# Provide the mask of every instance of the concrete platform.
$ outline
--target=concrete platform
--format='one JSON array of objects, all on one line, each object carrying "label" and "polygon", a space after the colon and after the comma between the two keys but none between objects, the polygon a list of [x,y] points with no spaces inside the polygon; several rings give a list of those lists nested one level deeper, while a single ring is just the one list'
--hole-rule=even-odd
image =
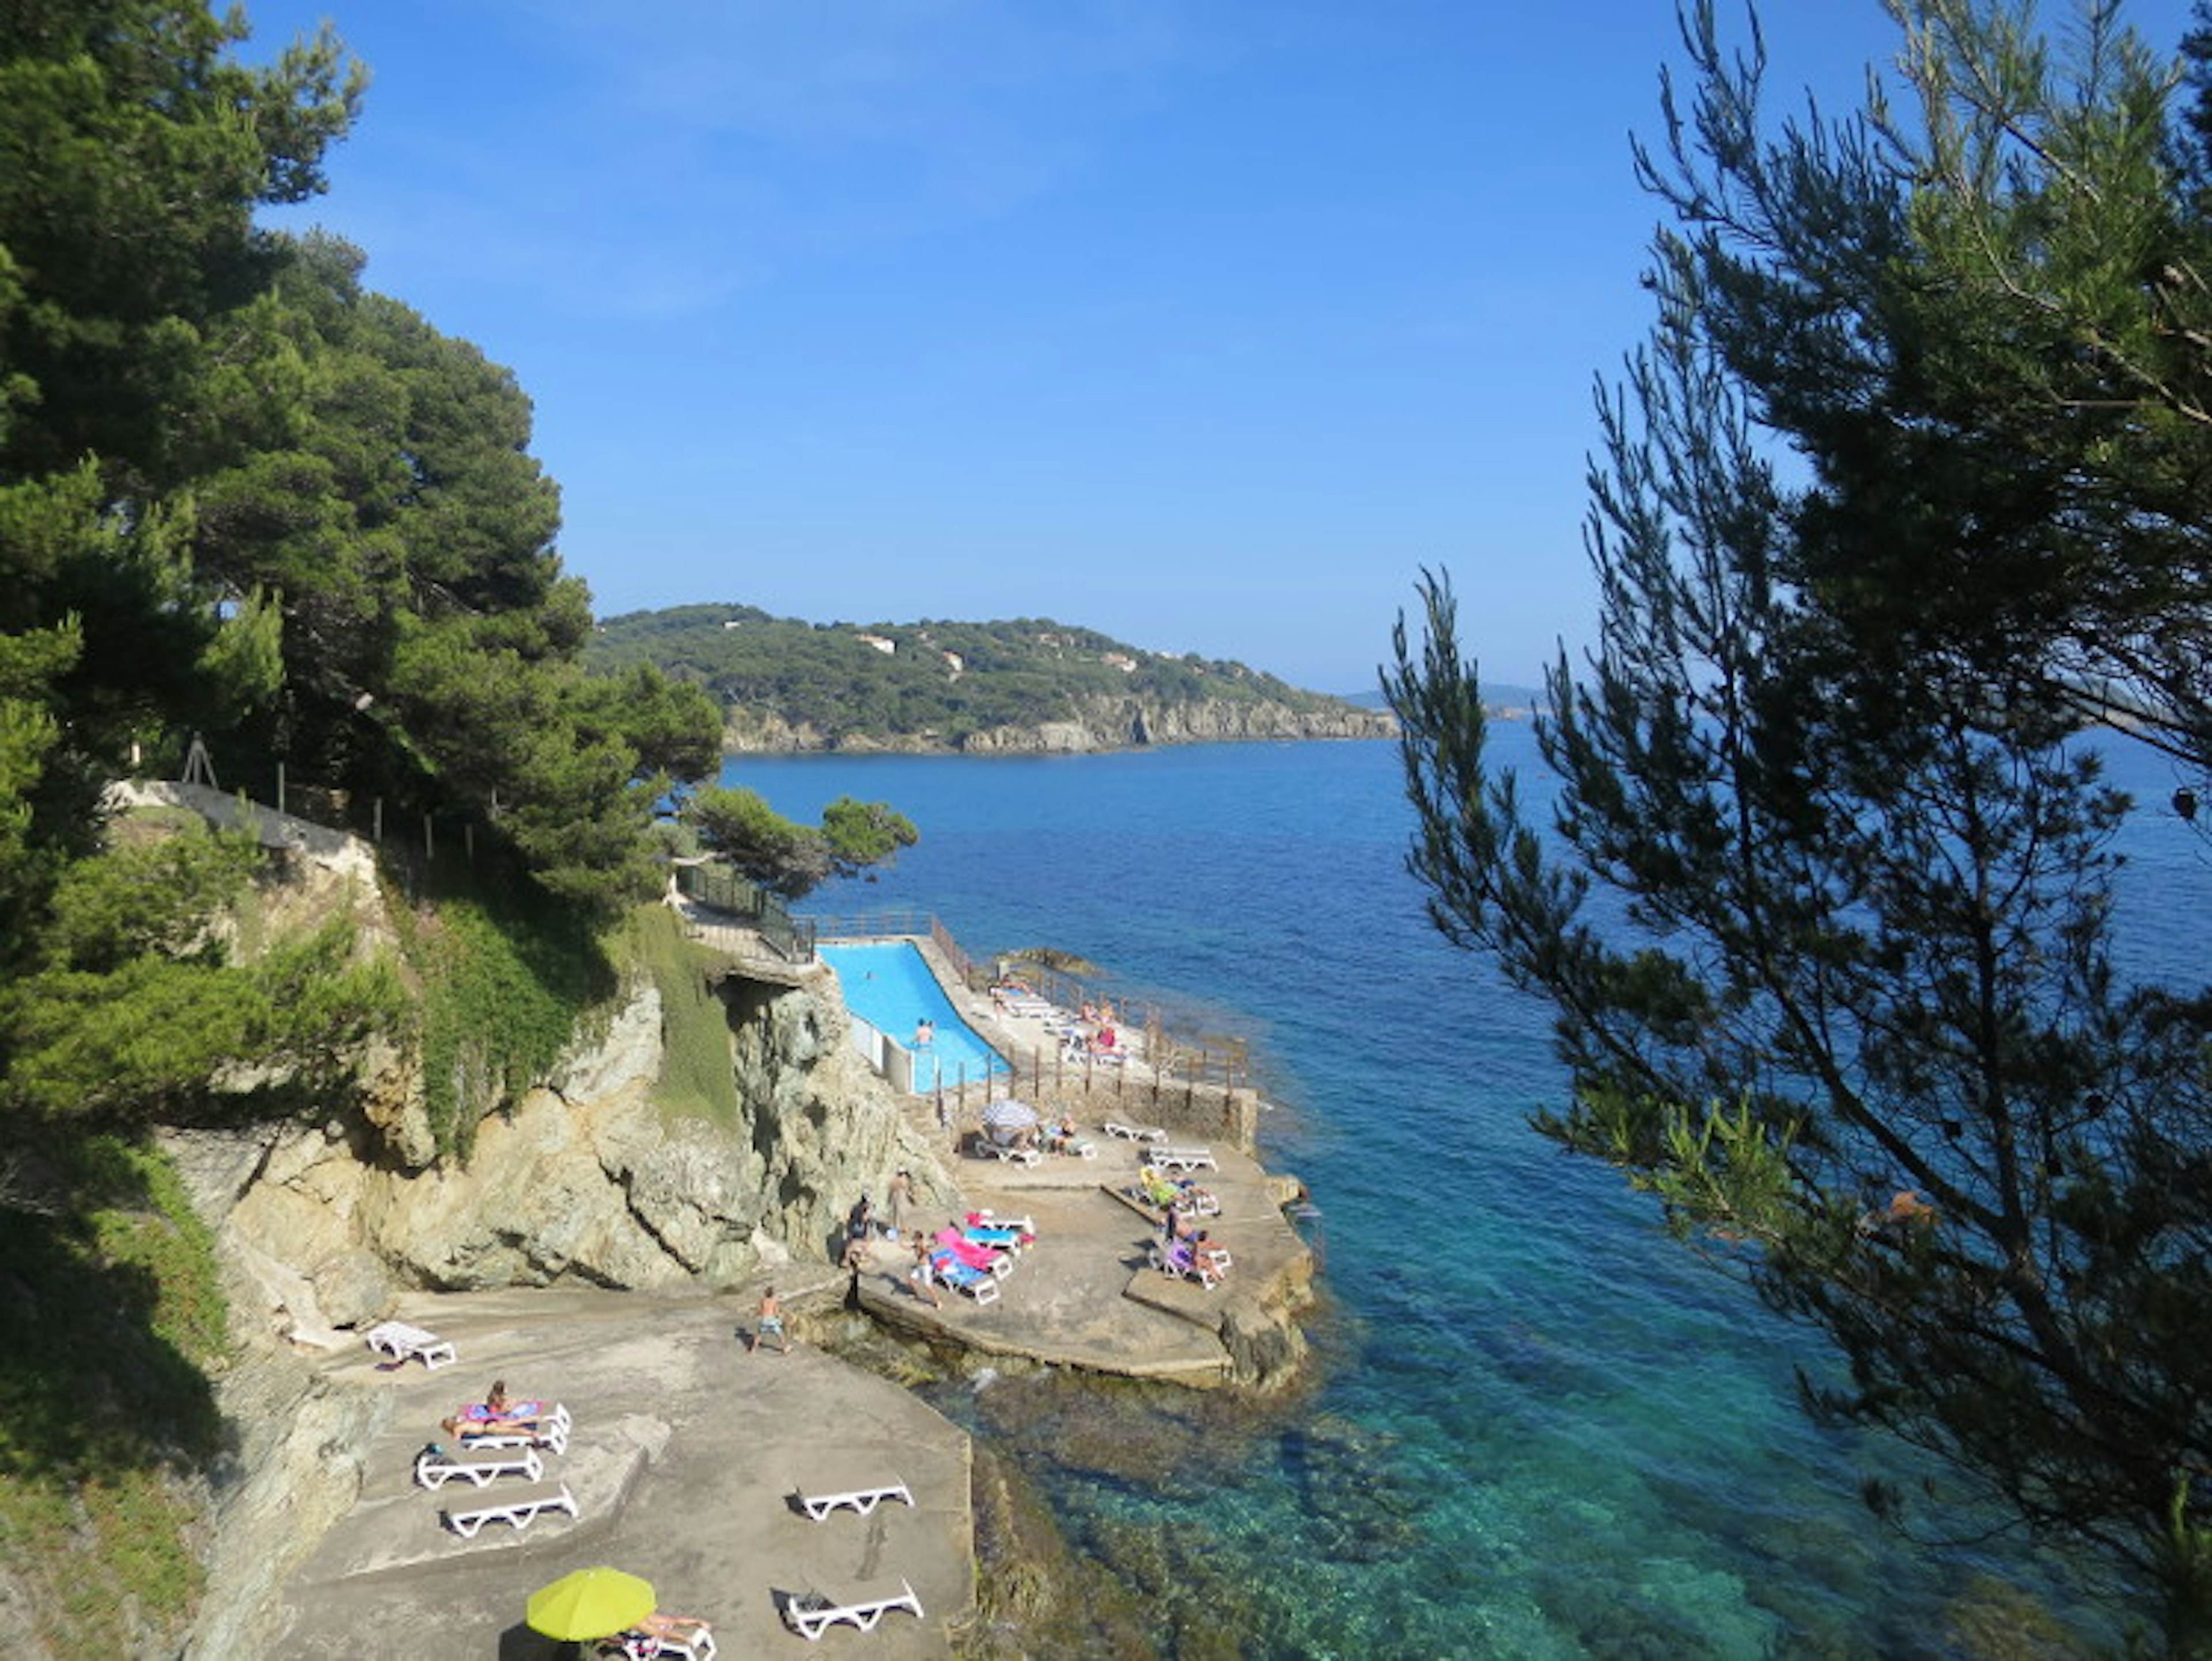
[{"label": "concrete platform", "polygon": [[[653,1580],[665,1610],[711,1619],[721,1654],[829,1654],[860,1646],[885,1661],[950,1655],[946,1628],[973,1606],[969,1445],[965,1434],[903,1390],[796,1342],[789,1356],[748,1353],[749,1299],[578,1291],[514,1291],[410,1299],[406,1317],[458,1343],[459,1362],[428,1373],[417,1362],[387,1370],[366,1352],[331,1360],[332,1372],[393,1398],[386,1427],[366,1451],[361,1499],[285,1588],[287,1628],[270,1652],[292,1658],[480,1656],[520,1661],[568,1653],[522,1625],[527,1594],[571,1569],[610,1563]],[[469,1541],[441,1526],[441,1509],[497,1494],[451,1482],[436,1493],[413,1486],[411,1460],[455,1405],[482,1395],[495,1377],[517,1397],[562,1400],[575,1419],[567,1456],[544,1455],[545,1482],[568,1485],[580,1517],[545,1516],[522,1530],[493,1521]],[[782,1626],[777,1596],[812,1591],[835,1598],[909,1580],[928,1613],[923,1621],[895,1614],[864,1639],[845,1628],[810,1646]],[[794,1503],[798,1492],[840,1491],[904,1481],[918,1502],[808,1521]]]},{"label": "concrete platform", "polygon": [[[1160,1236],[1158,1216],[1129,1189],[1143,1156],[1137,1145],[1097,1134],[1097,1159],[1048,1154],[1039,1165],[1023,1166],[990,1159],[962,1160],[959,1175],[969,1208],[1033,1217],[1040,1234],[990,1305],[945,1291],[941,1312],[918,1298],[906,1281],[912,1255],[884,1244],[876,1248],[858,1286],[862,1306],[885,1323],[991,1353],[1103,1372],[1204,1384],[1224,1381],[1231,1361],[1221,1332],[1232,1319],[1249,1330],[1302,1292],[1312,1275],[1310,1250],[1285,1219],[1265,1171],[1251,1158],[1225,1147],[1212,1147],[1221,1170],[1193,1174],[1222,1202],[1222,1214],[1200,1222],[1235,1259],[1224,1284],[1212,1290],[1164,1275],[1148,1265],[1147,1247]],[[947,1219],[932,1219],[932,1232]]]},{"label": "concrete platform", "polygon": [[[753,1297],[520,1289],[408,1299],[404,1317],[457,1343],[459,1361],[436,1370],[382,1364],[362,1346],[325,1364],[339,1381],[390,1396],[386,1425],[366,1449],[332,1449],[332,1457],[361,1458],[366,1474],[358,1500],[285,1586],[285,1628],[270,1652],[303,1661],[391,1656],[497,1656],[503,1661],[552,1661],[568,1652],[523,1626],[528,1593],[572,1569],[609,1563],[653,1580],[665,1610],[711,1619],[722,1655],[860,1652],[882,1661],[950,1657],[949,1629],[973,1609],[975,1576],[969,1441],[963,1433],[902,1389],[795,1341],[789,1356],[748,1351]],[[1032,1216],[1040,1236],[988,1306],[947,1291],[935,1311],[909,1288],[910,1251],[882,1242],[856,1282],[860,1303],[877,1319],[942,1342],[1090,1371],[1205,1385],[1225,1382],[1231,1365],[1224,1332],[1274,1320],[1311,1278],[1310,1253],[1283,1217],[1267,1173],[1248,1156],[1216,1146],[1220,1171],[1196,1173],[1224,1205],[1205,1225],[1237,1260],[1225,1284],[1211,1292],[1148,1267],[1158,1218],[1128,1190],[1142,1154],[1133,1145],[1100,1136],[1096,1160],[1051,1155],[1035,1167],[958,1160],[963,1208]],[[441,1525],[441,1511],[477,1497],[464,1484],[431,1492],[412,1484],[412,1461],[445,1416],[500,1378],[516,1398],[563,1401],[575,1420],[566,1457],[544,1456],[544,1482],[568,1484],[580,1516],[546,1515],[522,1530],[494,1521],[469,1540]],[[910,1581],[928,1615],[921,1621],[893,1614],[872,1634],[838,1627],[810,1646],[781,1624],[779,1597],[811,1592],[841,1600]],[[809,1522],[795,1506],[798,1493],[847,1491],[902,1480],[920,1503]],[[800,1331],[806,1311],[841,1302],[847,1277],[822,1264],[779,1271],[777,1283]]]}]

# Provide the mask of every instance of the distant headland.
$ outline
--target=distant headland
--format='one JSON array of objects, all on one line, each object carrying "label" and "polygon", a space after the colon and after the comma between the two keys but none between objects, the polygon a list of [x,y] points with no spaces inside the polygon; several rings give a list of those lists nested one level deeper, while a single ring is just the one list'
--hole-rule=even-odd
[{"label": "distant headland", "polygon": [[1148,651],[1090,630],[1048,619],[895,624],[806,623],[738,605],[699,605],[624,615],[600,622],[586,653],[590,667],[614,672],[642,662],[704,687],[724,707],[726,749],[733,752],[887,751],[983,754],[1065,753],[1195,742],[1385,738],[1396,733],[1390,712],[1299,688],[1240,663]]}]

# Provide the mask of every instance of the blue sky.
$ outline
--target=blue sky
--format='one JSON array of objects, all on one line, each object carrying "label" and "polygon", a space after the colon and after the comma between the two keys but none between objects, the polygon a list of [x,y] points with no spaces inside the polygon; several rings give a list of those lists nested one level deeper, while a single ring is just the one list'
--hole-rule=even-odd
[{"label": "blue sky", "polygon": [[[1486,678],[1530,682],[1558,642],[1587,639],[1595,611],[1580,542],[1594,375],[1611,375],[1649,316],[1638,278],[1656,210],[1632,179],[1629,133],[1656,131],[1659,66],[1681,59],[1671,0],[1600,0],[1555,8],[1437,0],[247,0],[256,56],[329,19],[374,76],[356,133],[331,159],[330,194],[275,222],[325,225],[367,250],[369,281],[513,368],[536,405],[536,453],[563,489],[562,557],[605,614],[697,601],[736,601],[820,622],[1050,617],[1157,649],[1238,659],[1321,691],[1365,690],[1423,567],[1448,569]],[[1895,42],[1876,0],[1778,0],[1765,8],[1772,86],[1848,101]],[[2179,36],[2185,0],[2146,0],[2130,16],[2163,50]]]}]

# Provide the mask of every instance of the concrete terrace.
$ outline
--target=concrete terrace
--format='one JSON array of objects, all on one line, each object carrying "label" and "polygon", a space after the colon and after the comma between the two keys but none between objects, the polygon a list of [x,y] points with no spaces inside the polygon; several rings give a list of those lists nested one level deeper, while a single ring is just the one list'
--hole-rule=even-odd
[{"label": "concrete terrace", "polygon": [[[666,1610],[712,1620],[720,1654],[836,1653],[859,1644],[886,1661],[948,1656],[947,1629],[973,1603],[969,1445],[964,1434],[903,1390],[797,1342],[788,1356],[746,1350],[752,1300],[732,1296],[678,1299],[598,1291],[519,1290],[410,1299],[405,1316],[457,1342],[459,1362],[436,1370],[382,1365],[364,1348],[326,1363],[334,1376],[391,1397],[381,1432],[358,1451],[365,1478],[357,1501],[286,1585],[285,1627],[270,1652],[303,1658],[431,1655],[550,1660],[570,1652],[523,1626],[528,1593],[571,1570],[606,1562],[647,1577]],[[567,1484],[580,1516],[545,1515],[523,1530],[495,1521],[467,1540],[441,1524],[441,1510],[519,1490],[511,1477],[479,1490],[456,1480],[434,1493],[413,1483],[412,1460],[459,1403],[480,1397],[495,1376],[517,1396],[562,1400],[575,1421],[566,1456],[544,1453],[545,1482]],[[927,1615],[890,1615],[866,1638],[844,1627],[810,1646],[781,1624],[779,1595],[816,1592],[840,1600],[896,1591],[910,1581]],[[903,1480],[918,1502],[811,1522],[794,1509],[793,1494],[846,1491]],[[813,1298],[826,1302],[842,1288],[817,1270]],[[802,1302],[810,1293],[789,1277],[784,1284]]]},{"label": "concrete terrace", "polygon": [[[857,1284],[861,1305],[884,1323],[985,1352],[1096,1372],[1206,1385],[1224,1381],[1231,1362],[1224,1332],[1255,1329],[1301,1292],[1310,1277],[1310,1253],[1284,1217],[1273,1182],[1249,1155],[1211,1144],[1222,1169],[1192,1174],[1222,1202],[1222,1214],[1201,1223],[1236,1261],[1224,1285],[1208,1290],[1151,1269],[1146,1249],[1161,1233],[1157,1213],[1124,1193],[1142,1160],[1135,1144],[1103,1135],[1095,1126],[1084,1128],[1098,1152],[1095,1160],[1050,1154],[1032,1168],[988,1159],[959,1160],[963,1197],[969,1208],[1034,1219],[1038,1236],[991,1305],[978,1305],[961,1293],[940,1290],[941,1312],[921,1299],[906,1281],[912,1255],[886,1242],[875,1246]],[[948,1219],[925,1218],[929,1232]]]},{"label": "concrete terrace", "polygon": [[[334,1379],[390,1397],[380,1431],[357,1456],[365,1476],[357,1500],[288,1583],[279,1653],[303,1659],[432,1653],[549,1661],[563,1652],[522,1625],[527,1594],[572,1569],[608,1562],[647,1577],[668,1610],[712,1619],[721,1653],[835,1653],[860,1645],[883,1661],[948,1656],[948,1629],[972,1608],[975,1570],[967,1436],[904,1390],[833,1359],[804,1341],[809,1322],[843,1304],[848,1277],[823,1266],[778,1274],[794,1336],[791,1355],[748,1350],[755,1296],[525,1289],[410,1298],[403,1317],[457,1343],[459,1362],[436,1370],[380,1363],[363,1348],[325,1363]],[[1223,1171],[1197,1174],[1224,1203],[1208,1226],[1237,1257],[1226,1284],[1212,1291],[1161,1275],[1145,1262],[1158,1220],[1118,1191],[1139,1163],[1134,1145],[1097,1135],[1097,1159],[1049,1155],[1035,1168],[976,1159],[959,1162],[964,1206],[1033,1217],[1040,1236],[988,1306],[948,1291],[934,1311],[906,1283],[910,1254],[885,1240],[852,1284],[864,1309],[888,1326],[981,1353],[1107,1373],[1212,1385],[1228,1375],[1227,1329],[1261,1323],[1310,1275],[1308,1250],[1283,1218],[1266,1175],[1249,1157],[1217,1147]],[[444,1506],[498,1495],[512,1478],[477,1491],[457,1481],[434,1493],[414,1485],[411,1463],[445,1416],[498,1377],[519,1396],[562,1400],[575,1420],[567,1455],[544,1455],[547,1482],[568,1484],[581,1516],[547,1515],[520,1531],[496,1522],[465,1540],[441,1524]],[[895,1591],[909,1581],[928,1612],[923,1621],[895,1613],[866,1637],[841,1627],[811,1647],[781,1624],[779,1597],[791,1592],[851,1597]],[[904,1481],[919,1502],[813,1524],[793,1509],[795,1493],[842,1491]]]}]

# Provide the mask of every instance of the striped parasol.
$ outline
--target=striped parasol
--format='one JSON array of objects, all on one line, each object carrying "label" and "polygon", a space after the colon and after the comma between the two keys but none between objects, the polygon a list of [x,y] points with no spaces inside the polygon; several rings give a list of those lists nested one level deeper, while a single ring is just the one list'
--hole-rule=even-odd
[{"label": "striped parasol", "polygon": [[988,1103],[982,1110],[982,1123],[988,1129],[1020,1129],[1036,1126],[1039,1122],[1039,1114],[1031,1105],[1015,1098],[1008,1098]]}]

